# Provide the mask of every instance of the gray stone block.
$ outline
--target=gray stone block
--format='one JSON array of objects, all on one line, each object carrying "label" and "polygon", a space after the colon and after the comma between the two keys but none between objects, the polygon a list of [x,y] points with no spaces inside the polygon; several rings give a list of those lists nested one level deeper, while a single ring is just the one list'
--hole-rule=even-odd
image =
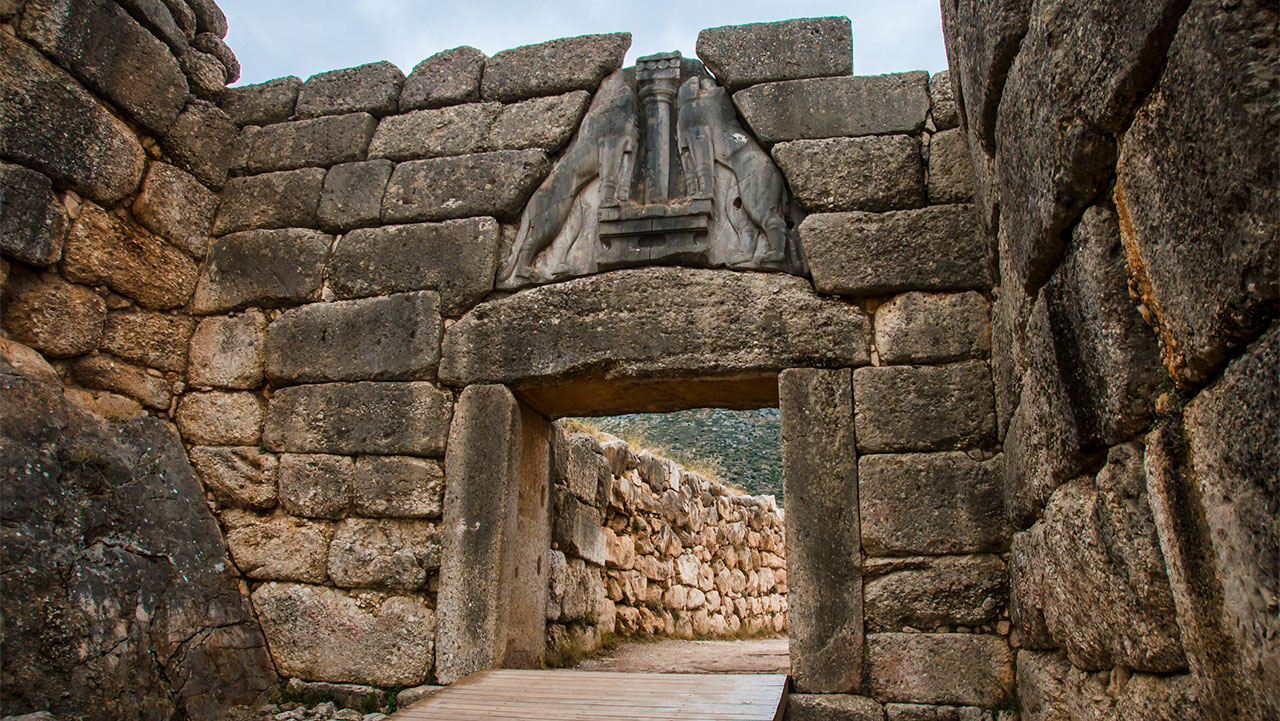
[{"label": "gray stone block", "polygon": [[350,113],[268,125],[253,135],[248,157],[247,169],[250,174],[310,167],[327,167],[336,164],[363,160],[371,139],[378,124],[376,119],[367,113]]},{"label": "gray stone block", "polygon": [[415,590],[427,590],[428,578],[439,569],[441,552],[438,533],[434,523],[414,520],[349,518],[337,524],[328,555],[328,573],[334,585],[345,588],[369,588]]},{"label": "gray stone block", "polygon": [[484,150],[484,141],[494,120],[503,109],[500,103],[472,103],[435,109],[421,110],[384,118],[379,124],[369,149],[369,158],[389,158],[397,161],[468,154]]},{"label": "gray stone block", "polygon": [[493,122],[485,141],[485,149],[494,150],[538,148],[551,153],[560,150],[576,132],[589,104],[592,95],[586,91],[575,91],[557,96],[536,98],[503,106],[500,114]]},{"label": "gray stone block", "polygon": [[169,385],[164,379],[147,374],[145,369],[125,363],[104,354],[94,354],[79,358],[70,365],[70,375],[75,382],[87,388],[108,391],[132,398],[150,409],[167,411],[170,407],[171,395]]},{"label": "gray stone block", "polygon": [[929,91],[931,103],[931,115],[935,127],[940,131],[960,127],[960,116],[955,97],[950,70],[945,70],[930,76]]},{"label": "gray stone block", "polygon": [[228,182],[213,227],[214,236],[249,230],[291,228],[313,228],[318,226],[317,212],[326,172],[323,168],[305,168],[299,170],[283,171],[233,179]]},{"label": "gray stone block", "polygon": [[474,672],[501,663],[507,631],[509,569],[506,561],[515,540],[521,453],[521,414],[516,399],[505,387],[494,385],[472,385],[461,392],[450,433],[445,467],[447,474],[438,610],[440,614],[435,675],[441,683],[451,683]]},{"label": "gray stone block", "polygon": [[436,614],[424,598],[416,595],[385,594],[371,597],[318,586],[270,582],[255,588],[252,598],[279,672],[285,676],[328,679],[332,682],[347,682],[382,686],[415,685],[425,682],[432,667]]},{"label": "gray stone block", "polygon": [[768,82],[834,76],[849,76],[853,72],[851,23],[848,17],[822,17],[818,18],[802,18],[780,22],[758,23],[703,29],[698,36],[696,53],[717,80],[732,93],[752,85]]},{"label": "gray stone block", "polygon": [[236,233],[219,238],[211,248],[193,298],[192,307],[194,313],[208,314],[254,306],[271,307],[319,300],[325,260],[333,237],[315,231],[296,229]]},{"label": "gray stone block", "polygon": [[63,251],[62,271],[66,279],[85,284],[104,285],[146,307],[161,310],[185,305],[191,297],[197,278],[197,266],[187,255],[150,233],[89,203],[82,203],[79,218],[72,224]]},{"label": "gray stone block", "polygon": [[313,453],[303,454],[284,453],[279,456],[277,472],[280,507],[291,515],[311,518],[342,519],[351,508],[354,483],[354,459],[346,456]]},{"label": "gray stone block", "polygon": [[50,357],[69,357],[89,352],[97,348],[102,336],[107,311],[105,303],[93,289],[65,282],[56,272],[13,272],[4,293],[3,324],[10,337]]},{"label": "gray stone block", "polygon": [[995,441],[995,420],[991,378],[987,363],[980,361],[969,361],[941,366],[896,366],[859,368],[854,373],[855,412],[859,452],[866,453],[955,450],[990,447]]},{"label": "gray stone block", "polygon": [[185,394],[178,406],[175,416],[179,430],[186,442],[196,445],[227,446],[242,446],[257,445],[261,436],[264,412],[263,400],[256,394],[248,392],[211,391]]},{"label": "gray stone block", "polygon": [[990,354],[991,338],[988,303],[980,293],[971,291],[957,294],[903,293],[876,308],[874,318],[875,345],[883,364],[927,364],[986,358]]},{"label": "gray stone block", "polygon": [[612,475],[610,463],[601,450],[599,443],[590,434],[576,433],[558,426],[552,438],[553,483],[566,489],[585,504],[598,508],[603,507]]},{"label": "gray stone block", "polygon": [[326,173],[317,214],[321,227],[334,232],[340,232],[363,226],[376,225],[380,222],[382,197],[395,164],[389,160],[380,159],[368,161],[349,163],[334,166]]},{"label": "gray stone block", "polygon": [[485,215],[495,216],[500,220],[513,221],[518,217],[525,203],[549,169],[546,155],[540,150],[509,150],[452,157],[410,161],[396,165],[383,198],[382,221],[397,223],[448,219]]},{"label": "gray stone block", "polygon": [[180,66],[187,78],[190,92],[197,97],[217,104],[227,82],[227,68],[214,56],[191,47],[180,55]]},{"label": "gray stone block", "polygon": [[916,630],[931,631],[950,626],[976,627],[996,623],[1008,601],[1009,577],[1005,563],[999,556],[989,555],[945,556],[869,560],[864,567],[864,599],[867,627],[869,632],[897,632],[909,627]]},{"label": "gray stone block", "polygon": [[442,515],[445,478],[441,461],[399,456],[360,456],[356,461],[353,483],[353,510],[360,515],[372,517],[422,518],[437,519]]},{"label": "gray stone block", "polygon": [[564,38],[502,51],[488,59],[483,72],[481,94],[484,99],[511,102],[539,96],[560,94],[575,90],[594,90],[605,76],[621,67],[631,40],[631,33],[615,33]]},{"label": "gray stone block", "polygon": [[172,165],[161,162],[152,162],[144,180],[139,195],[132,205],[133,216],[144,226],[197,259],[203,259],[209,246],[212,223],[218,204],[218,196],[211,192],[192,175]]},{"label": "gray stone block", "polygon": [[1009,70],[1018,51],[1019,44],[1027,31],[1031,7],[1021,0],[981,0],[970,3],[943,5],[942,10],[944,32],[948,46],[948,63],[956,87],[961,89],[964,116],[972,133],[988,150],[995,147],[996,114]]},{"label": "gray stone block", "polygon": [[161,145],[174,164],[188,171],[208,187],[217,190],[222,188],[227,176],[235,148],[238,133],[236,126],[226,114],[216,106],[204,100],[192,99],[161,140]]},{"label": "gray stone block", "polygon": [[444,453],[452,407],[452,397],[429,382],[363,382],[307,385],[286,388],[276,391],[269,404],[263,442],[267,449],[286,452],[356,454],[366,453],[439,457]]},{"label": "gray stone block", "polygon": [[261,83],[230,88],[226,88],[220,100],[220,105],[237,126],[259,126],[284,122],[292,117],[302,81],[298,77],[288,76]]},{"label": "gray stone block", "polygon": [[838,694],[801,694],[793,693],[788,695],[786,718],[790,721],[883,721],[885,712],[881,704],[869,697]]},{"label": "gray stone block", "polygon": [[265,315],[255,310],[237,316],[218,316],[201,319],[191,337],[187,371],[187,382],[196,387],[215,387],[237,389],[251,389],[263,384],[267,322]]},{"label": "gray stone block", "polygon": [[999,457],[988,461],[976,461],[961,451],[923,454],[882,454],[862,456],[859,460],[860,497],[863,548],[871,556],[897,556],[939,554],[994,553],[1008,550],[1010,531],[1004,518],[1002,486],[1002,463]]},{"label": "gray stone block", "polygon": [[18,33],[153,134],[164,134],[187,101],[188,87],[183,73],[170,49],[132,18],[118,4],[105,0],[29,0],[25,5]]},{"label": "gray stone block", "polygon": [[[1090,674],[1075,668],[1059,653],[1022,650],[1017,655],[1017,667],[1019,706],[1025,721],[1055,721],[1059,719],[1081,719],[1087,721],[1164,721],[1170,719],[1181,721],[1207,721],[1214,718],[1201,689],[1200,680],[1193,674],[1156,675],[1139,673],[1124,674],[1124,683],[1111,684],[1111,674]],[[1232,717],[1243,719],[1252,717],[1238,715]]]},{"label": "gray stone block", "polygon": [[863,690],[864,643],[860,531],[856,505],[858,483],[850,370],[790,369],[779,374],[779,391],[783,444],[783,482],[791,521],[786,528],[786,545],[791,564],[788,575],[791,676],[799,692],[846,693]]},{"label": "gray stone block", "polygon": [[228,23],[224,13],[218,6],[215,0],[184,0],[191,9],[195,17],[197,33],[211,33],[220,38],[225,38],[228,31]]},{"label": "gray stone block", "polygon": [[133,312],[114,312],[109,314],[105,323],[101,347],[105,351],[125,360],[161,370],[182,373],[187,365],[187,346],[195,326],[195,319],[188,316],[143,311]]},{"label": "gray stone block", "polygon": [[442,314],[452,317],[459,316],[493,290],[499,230],[498,223],[490,218],[472,218],[438,223],[413,224],[356,230],[348,233],[338,245],[329,266],[329,284],[339,298],[351,298],[425,289],[437,290],[440,294]]},{"label": "gray stone block", "polygon": [[929,108],[928,75],[924,71],[875,76],[837,77],[787,81],[757,85],[733,94],[733,101],[758,140],[765,144],[791,140],[886,134],[915,134],[923,128]]},{"label": "gray stone block", "polygon": [[432,376],[438,364],[442,329],[438,295],[428,290],[378,298],[310,304],[286,311],[269,326],[266,348],[266,376],[274,386],[335,381],[379,380],[414,380]]},{"label": "gray stone block", "polygon": [[973,219],[972,206],[951,205],[876,214],[859,212],[809,215],[800,225],[801,240],[812,272],[815,286],[820,292],[848,295],[877,295],[914,290],[936,291],[986,289],[993,285],[986,246]]},{"label": "gray stone block", "polygon": [[399,111],[403,113],[413,110],[438,107],[479,100],[481,80],[487,56],[477,49],[467,45],[439,52],[416,65],[404,84],[399,101]]},{"label": "gray stone block", "polygon": [[266,516],[236,509],[223,511],[220,518],[226,531],[227,544],[236,567],[249,579],[275,581],[298,581],[314,583],[326,583],[326,558],[334,524],[297,518],[282,514]]},{"label": "gray stone block", "polygon": [[868,635],[867,643],[872,695],[877,698],[897,702],[935,703],[992,708],[1004,706],[1012,696],[1014,684],[1013,654],[1003,637],[975,634],[935,634],[884,633]]},{"label": "gray stone block", "polygon": [[1116,200],[1121,212],[1126,257],[1152,322],[1162,335],[1165,364],[1180,382],[1202,383],[1211,378],[1237,348],[1273,320],[1280,291],[1280,249],[1275,228],[1280,211],[1280,162],[1269,139],[1280,135],[1280,117],[1265,105],[1275,86],[1266,69],[1276,60],[1273,47],[1256,42],[1274,27],[1274,16],[1263,1],[1226,8],[1198,1],[1181,21],[1158,85],[1125,132],[1119,159]]},{"label": "gray stone block", "polygon": [[[1043,519],[1027,531],[1014,535],[1010,562],[1013,579],[1013,615],[1025,644],[1031,648],[1064,647],[1074,666],[1092,670],[1108,669],[1117,665],[1140,671],[1173,672],[1186,669],[1170,587],[1147,499],[1142,446],[1126,443],[1111,449],[1106,465],[1094,481],[1086,477],[1072,481],[1056,491],[1045,508]],[[1082,597],[1091,599],[1087,605],[1079,603]]]},{"label": "gray stone block", "polygon": [[177,56],[187,49],[189,39],[176,22],[171,11],[162,0],[122,0],[118,4],[123,8],[139,23],[168,46],[173,54]]},{"label": "gray stone block", "polygon": [[197,18],[189,3],[184,0],[161,0],[170,12],[175,23],[182,32],[184,37],[189,41],[193,39],[197,33]]},{"label": "gray stone block", "polygon": [[965,203],[973,200],[973,181],[970,156],[964,132],[959,128],[936,133],[931,136],[929,147],[928,186],[929,204]]},{"label": "gray stone block", "polygon": [[50,180],[41,173],[16,165],[0,163],[0,252],[28,265],[43,267],[56,262],[61,258],[63,244],[69,223],[66,212],[53,194]]},{"label": "gray stone block", "polygon": [[778,144],[772,150],[772,155],[785,175],[795,197],[807,211],[816,212],[897,210],[922,207],[925,203],[925,182],[919,142],[916,138],[904,135],[793,141]]},{"label": "gray stone block", "polygon": [[277,460],[275,455],[261,452],[257,447],[210,447],[194,446],[187,451],[193,467],[204,488],[211,493],[221,508],[242,508],[252,510],[268,510],[277,504]]},{"label": "gray stone block", "polygon": [[0,156],[43,172],[56,183],[68,186],[80,194],[106,206],[114,203],[136,190],[144,172],[146,155],[131,129],[102,106],[68,74],[45,59],[38,51],[6,34],[0,34],[0,64],[9,71],[0,74],[0,91],[5,99],[6,111],[0,115]]},{"label": "gray stone block", "polygon": [[298,95],[295,112],[297,117],[303,118],[364,112],[381,117],[397,112],[400,92],[405,80],[403,73],[392,62],[380,61],[355,67],[327,72],[311,76],[302,86]]},{"label": "gray stone block", "polygon": [[606,558],[606,544],[603,515],[597,507],[581,503],[567,488],[557,488],[555,495],[555,509],[552,526],[553,531],[552,538],[555,548],[568,556],[580,558],[596,566],[604,566]]},{"label": "gray stone block", "polygon": [[222,38],[216,34],[209,32],[203,32],[196,35],[191,42],[191,47],[216,58],[225,70],[225,84],[230,84],[239,79],[241,68],[239,62],[234,53]]}]

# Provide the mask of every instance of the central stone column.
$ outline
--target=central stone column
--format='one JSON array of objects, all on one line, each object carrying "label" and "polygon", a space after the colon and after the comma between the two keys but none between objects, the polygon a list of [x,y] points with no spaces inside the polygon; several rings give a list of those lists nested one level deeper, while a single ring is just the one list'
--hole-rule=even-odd
[{"label": "central stone column", "polygon": [[643,177],[646,203],[657,204],[669,202],[672,193],[671,180],[674,106],[680,80],[682,58],[678,51],[647,56],[637,59],[637,76],[638,94],[644,126],[644,146],[646,153]]}]

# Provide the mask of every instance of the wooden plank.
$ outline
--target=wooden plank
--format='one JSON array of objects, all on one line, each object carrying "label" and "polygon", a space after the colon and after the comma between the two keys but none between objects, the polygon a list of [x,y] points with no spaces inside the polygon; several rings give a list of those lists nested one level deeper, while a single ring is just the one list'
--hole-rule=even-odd
[{"label": "wooden plank", "polygon": [[442,718],[493,721],[650,721],[781,721],[788,681],[785,675],[622,673],[618,672],[486,670],[462,680],[391,716],[394,721],[425,721]]}]

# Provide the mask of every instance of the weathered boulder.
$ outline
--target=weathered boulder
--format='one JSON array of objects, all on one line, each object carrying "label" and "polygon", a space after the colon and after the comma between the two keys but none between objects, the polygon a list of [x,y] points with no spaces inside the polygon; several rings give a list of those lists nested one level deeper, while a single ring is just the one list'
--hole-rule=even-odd
[{"label": "weathered boulder", "polygon": [[995,147],[996,114],[1009,71],[1027,29],[1031,6],[1022,0],[979,0],[965,3],[943,4],[942,12],[951,78],[961,95],[959,110],[972,134],[988,149]]},{"label": "weathered boulder", "polygon": [[200,445],[213,445],[236,446],[256,445],[261,437],[264,412],[264,404],[257,394],[246,392],[211,391],[202,393],[190,393],[183,396],[176,413],[176,421],[184,439],[189,443]]},{"label": "weathered boulder", "polygon": [[79,355],[94,350],[100,343],[107,313],[105,301],[90,288],[69,283],[53,272],[15,272],[10,277],[4,295],[3,326],[12,338],[50,357],[63,357]]},{"label": "weathered boulder", "polygon": [[221,107],[238,126],[260,126],[287,121],[293,114],[298,94],[302,84],[299,78],[290,76],[276,79],[262,83],[229,88],[224,91],[220,100]]},{"label": "weathered boulder", "polygon": [[888,364],[925,364],[986,358],[989,354],[991,346],[988,302],[981,294],[971,291],[958,294],[934,294],[914,292],[898,295],[878,307],[874,314],[875,345],[882,362]]},{"label": "weathered boulder", "polygon": [[654,393],[653,406],[659,408],[674,394],[684,394],[685,402],[701,393],[717,393],[715,386],[681,388],[680,377],[692,374],[730,379],[734,396],[770,401],[776,396],[775,374],[784,368],[861,365],[868,361],[866,317],[860,308],[815,296],[802,279],[781,275],[678,268],[652,268],[611,272],[537,288],[479,306],[445,331],[440,376],[445,383],[500,382],[547,391],[526,390],[526,401],[554,417],[560,408],[572,406],[575,412],[608,412],[622,399],[598,392],[574,391],[571,384],[588,375]]},{"label": "weathered boulder", "polygon": [[481,80],[487,56],[477,49],[469,46],[463,46],[439,52],[425,59],[416,65],[406,80],[399,99],[399,111],[403,113],[413,110],[437,107],[479,100]]},{"label": "weathered boulder", "polygon": [[162,310],[184,305],[191,297],[195,287],[198,269],[190,257],[147,231],[106,212],[97,206],[87,202],[81,205],[79,218],[73,223],[68,234],[63,254],[62,272],[71,281],[88,284],[103,284],[147,307]]},{"label": "weathered boulder", "polygon": [[340,163],[364,160],[371,139],[378,124],[376,119],[368,113],[357,112],[268,125],[252,135],[246,170],[251,173],[290,170],[307,167],[326,167]]},{"label": "weathered boulder", "polygon": [[264,376],[265,350],[267,335],[267,319],[261,312],[251,311],[235,316],[215,316],[201,319],[191,336],[188,355],[187,380],[192,386],[237,389],[252,389],[262,384]]},{"label": "weathered boulder", "polygon": [[209,245],[212,224],[219,199],[192,175],[172,165],[155,161],[150,166],[142,184],[139,195],[132,205],[133,216],[149,230],[159,235],[197,259],[203,258]]},{"label": "weathered boulder", "polygon": [[310,585],[269,582],[255,588],[252,598],[277,668],[283,675],[306,678],[325,678],[331,681],[387,686],[420,684],[426,681],[432,665],[436,614],[421,596],[363,592],[357,593]]},{"label": "weathered boulder", "polygon": [[108,422],[69,401],[61,386],[21,376],[8,365],[0,374],[0,457],[4,528],[0,535],[0,558],[5,568],[3,660],[0,670],[5,692],[0,714],[19,713],[35,708],[47,709],[61,717],[104,721],[136,717],[140,708],[151,718],[221,721],[229,706],[252,703],[277,681],[256,622],[243,597],[220,534],[172,425],[146,415],[118,423]]},{"label": "weathered boulder", "polygon": [[914,134],[923,128],[929,108],[928,73],[912,72],[875,76],[837,77],[786,81],[762,84],[734,93],[733,101],[757,139],[767,145],[780,141],[899,133]]},{"label": "weathered boulder", "polygon": [[356,454],[363,453],[439,456],[444,453],[452,407],[452,398],[433,384],[425,382],[360,382],[319,384],[290,387],[277,391],[269,403],[263,442],[268,449],[291,452]]},{"label": "weathered boulder", "polygon": [[277,504],[277,456],[259,451],[258,447],[211,447],[195,446],[189,449],[188,454],[197,476],[205,488],[212,494],[221,508],[243,508],[253,510],[268,510]]},{"label": "weathered boulder", "polygon": [[48,61],[36,50],[9,35],[0,35],[0,63],[9,71],[0,75],[0,93],[7,111],[0,116],[0,156],[26,165],[102,204],[110,205],[133,192],[142,178],[146,156],[136,136],[129,127],[100,104],[68,74]]},{"label": "weathered boulder", "polygon": [[237,137],[237,128],[228,115],[213,103],[198,99],[192,99],[161,140],[161,144],[173,163],[189,172],[207,186],[216,190],[223,187],[230,167]]},{"label": "weathered boulder", "polygon": [[615,33],[564,38],[502,51],[489,58],[484,68],[481,84],[481,94],[484,99],[511,102],[537,96],[554,95],[576,90],[594,91],[604,77],[620,68],[631,41],[631,33]]},{"label": "weathered boulder", "polygon": [[606,559],[607,547],[602,514],[598,508],[582,503],[565,487],[556,488],[553,522],[552,527],[553,531],[552,538],[556,548],[565,553],[585,560],[597,566],[604,566]]},{"label": "weathered boulder", "polygon": [[333,583],[340,587],[364,587],[415,590],[426,590],[428,577],[440,568],[440,552],[439,536],[435,525],[429,522],[412,520],[349,518],[337,524],[328,557],[328,571]]},{"label": "weathered boulder", "polygon": [[554,465],[553,480],[556,485],[564,487],[585,504],[599,508],[605,503],[611,477],[610,462],[601,451],[599,443],[589,434],[567,431],[559,426],[552,438],[552,461]]},{"label": "weathered boulder", "polygon": [[853,73],[851,23],[848,17],[798,18],[780,22],[746,24],[705,29],[699,32],[696,49],[697,55],[719,82],[732,92],[763,82],[835,76],[847,76]]},{"label": "weathered boulder", "polygon": [[1003,637],[978,634],[881,633],[868,635],[867,643],[872,695],[885,701],[932,703],[995,708],[1005,705],[1012,696],[1014,688],[1014,655]]},{"label": "weathered boulder", "polygon": [[405,80],[403,73],[393,63],[381,61],[355,67],[331,71],[311,76],[299,89],[295,111],[298,118],[310,118],[327,115],[338,115],[348,113],[368,113],[380,117],[397,112],[400,92]]},{"label": "weathered boulder", "polygon": [[211,247],[192,300],[193,311],[200,314],[223,312],[251,306],[268,307],[319,300],[325,262],[333,238],[317,231],[300,229],[236,232],[220,238]]},{"label": "weathered boulder", "polygon": [[429,290],[377,298],[310,304],[286,311],[269,326],[266,347],[266,376],[275,386],[334,381],[421,379],[433,375],[439,359],[442,326],[439,311],[439,296]]},{"label": "weathered boulder", "polygon": [[1054,653],[1022,650],[1018,653],[1017,668],[1019,701],[1024,721],[1195,721],[1213,718],[1203,706],[1194,677],[1189,675],[1155,675],[1140,673],[1086,673],[1073,668],[1065,658]]},{"label": "weathered boulder", "polygon": [[226,530],[227,543],[236,565],[249,579],[324,583],[326,579],[326,559],[330,540],[333,536],[333,524],[298,518],[280,513],[267,516],[237,509],[228,509],[221,514],[221,520]]},{"label": "weathered boulder", "polygon": [[145,369],[123,362],[108,355],[96,353],[76,359],[70,366],[71,377],[76,383],[87,388],[103,390],[125,395],[154,410],[169,410],[171,401],[170,385],[162,378],[147,373]]},{"label": "weathered boulder", "polygon": [[179,60],[180,67],[186,76],[190,92],[199,99],[216,103],[227,84],[227,69],[216,57],[190,46],[182,54]]},{"label": "weathered boulder", "polygon": [[931,116],[935,126],[939,130],[946,130],[958,127],[960,123],[959,109],[957,104],[950,70],[945,70],[931,75],[929,85],[929,92],[931,103]]},{"label": "weathered boulder", "polygon": [[69,223],[66,212],[53,194],[50,180],[41,173],[16,165],[0,163],[0,252],[29,265],[44,267],[56,262],[61,258],[63,244]]},{"label": "weathered boulder", "polygon": [[967,361],[941,366],[894,366],[866,367],[855,370],[853,380],[858,450],[865,453],[956,450],[990,447],[995,441],[995,416],[989,367],[982,361]]},{"label": "weathered boulder", "polygon": [[292,515],[311,518],[340,519],[346,515],[351,505],[354,482],[354,459],[350,457],[315,453],[298,454],[286,453],[280,455],[277,473],[280,504],[284,510]]},{"label": "weathered boulder", "polygon": [[440,518],[442,514],[445,477],[440,461],[409,457],[376,455],[356,458],[352,483],[354,511],[361,515],[373,517],[421,518]]},{"label": "weathered boulder", "polygon": [[187,346],[195,325],[195,319],[186,316],[144,311],[134,312],[117,312],[109,314],[105,323],[101,345],[102,350],[128,361],[165,371],[181,372],[187,367]]},{"label": "weathered boulder", "polygon": [[812,140],[799,140],[777,144],[772,150],[772,155],[785,175],[796,199],[810,212],[867,211],[899,210],[920,207],[925,204],[925,181],[918,140],[908,135],[890,135]]},{"label": "weathered boulder", "polygon": [[450,219],[474,216],[494,216],[502,220],[515,220],[538,183],[542,181],[549,167],[545,152],[532,150],[508,150],[405,162],[397,165],[391,176],[382,201],[383,222],[396,223]]}]

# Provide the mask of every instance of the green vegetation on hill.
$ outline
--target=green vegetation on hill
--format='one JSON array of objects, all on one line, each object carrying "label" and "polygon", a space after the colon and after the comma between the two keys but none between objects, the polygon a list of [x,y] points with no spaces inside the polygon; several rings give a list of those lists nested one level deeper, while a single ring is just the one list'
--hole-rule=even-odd
[{"label": "green vegetation on hill", "polygon": [[640,414],[576,420],[624,439],[634,446],[643,447],[670,458],[695,471],[715,476],[720,481],[743,489],[753,495],[774,494],[781,505],[783,498],[780,422],[778,409],[739,411],[719,409],[696,409],[664,414]]}]

